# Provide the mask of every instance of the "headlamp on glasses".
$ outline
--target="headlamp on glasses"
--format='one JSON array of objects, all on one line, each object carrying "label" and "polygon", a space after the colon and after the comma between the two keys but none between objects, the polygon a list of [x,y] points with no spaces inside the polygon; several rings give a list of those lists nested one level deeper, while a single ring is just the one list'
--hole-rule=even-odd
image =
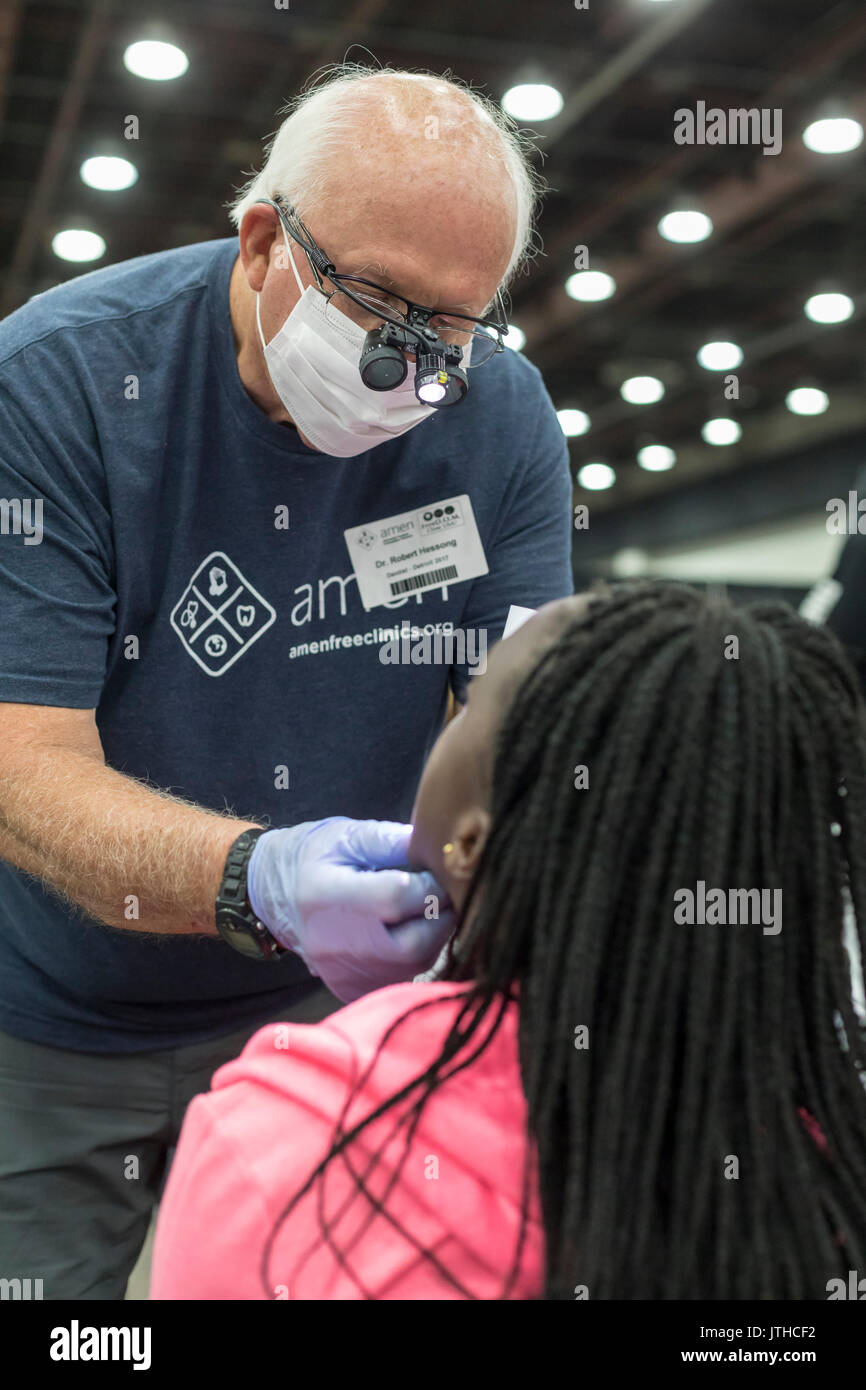
[{"label": "headlamp on glasses", "polygon": [[359,364],[362,380],[369,389],[380,391],[390,390],[402,384],[408,373],[407,352],[415,354],[415,394],[421,403],[435,407],[457,403],[464,397],[468,389],[467,373],[460,365],[463,354],[461,346],[446,343],[430,328],[415,328],[411,333],[399,325],[387,322],[367,333]]}]

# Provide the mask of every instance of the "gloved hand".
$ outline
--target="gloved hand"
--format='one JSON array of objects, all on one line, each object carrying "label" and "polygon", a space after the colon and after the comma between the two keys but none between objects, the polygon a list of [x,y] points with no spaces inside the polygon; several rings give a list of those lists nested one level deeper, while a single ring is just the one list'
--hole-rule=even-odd
[{"label": "gloved hand", "polygon": [[[294,951],[337,997],[346,1003],[382,986],[408,980],[432,965],[455,926],[456,911],[429,871],[410,871],[405,867],[412,826],[383,821],[334,817],[271,830],[259,837],[249,861],[247,880],[249,899],[254,911],[281,944]],[[438,899],[438,917],[425,918],[425,899],[432,894]]]}]

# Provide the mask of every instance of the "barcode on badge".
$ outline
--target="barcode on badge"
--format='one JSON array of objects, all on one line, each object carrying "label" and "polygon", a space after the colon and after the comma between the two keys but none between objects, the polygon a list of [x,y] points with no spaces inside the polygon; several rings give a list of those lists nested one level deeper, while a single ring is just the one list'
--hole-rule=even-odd
[{"label": "barcode on badge", "polygon": [[455,579],[458,573],[457,567],[452,565],[421,575],[412,576],[406,579],[389,583],[392,597],[400,595],[422,587],[432,586]]}]

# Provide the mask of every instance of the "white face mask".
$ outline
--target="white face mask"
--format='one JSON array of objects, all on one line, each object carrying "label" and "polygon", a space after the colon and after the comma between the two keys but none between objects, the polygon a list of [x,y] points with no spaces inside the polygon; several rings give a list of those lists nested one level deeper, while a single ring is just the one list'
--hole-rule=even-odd
[{"label": "white face mask", "polygon": [[[333,306],[314,285],[304,288],[298,274],[286,233],[282,227],[291,265],[302,295],[275,337],[266,345],[260,323],[260,294],[256,298],[257,326],[272,384],[299,431],[317,448],[326,454],[343,458],[354,457],[382,443],[397,438],[436,412],[433,407],[420,404],[414,393],[414,372],[411,362],[406,380],[392,391],[374,392],[363,383],[358,367],[367,334]],[[464,365],[469,352],[464,351]]]}]

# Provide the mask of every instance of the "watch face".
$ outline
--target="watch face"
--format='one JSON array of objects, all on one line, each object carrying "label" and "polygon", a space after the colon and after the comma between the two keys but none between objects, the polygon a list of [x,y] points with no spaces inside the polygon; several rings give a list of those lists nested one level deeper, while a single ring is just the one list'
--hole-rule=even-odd
[{"label": "watch face", "polygon": [[265,959],[261,944],[248,923],[228,912],[217,914],[216,924],[222,938],[235,949],[247,956],[258,960]]}]

